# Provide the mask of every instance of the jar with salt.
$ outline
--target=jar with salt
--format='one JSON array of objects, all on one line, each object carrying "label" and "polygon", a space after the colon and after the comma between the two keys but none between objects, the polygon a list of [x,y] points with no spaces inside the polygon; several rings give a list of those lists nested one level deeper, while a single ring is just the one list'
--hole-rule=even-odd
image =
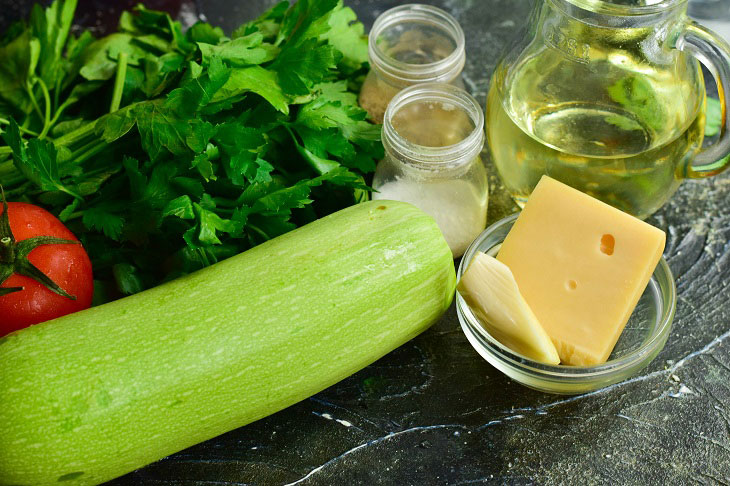
[{"label": "jar with salt", "polygon": [[465,41],[464,32],[454,17],[439,8],[418,4],[409,4],[393,8],[386,11],[378,17],[369,35],[369,58],[371,69],[362,86],[359,101],[360,105],[367,111],[374,122],[382,124],[385,111],[389,102],[400,90],[416,84],[434,82],[449,83],[464,88],[461,73],[465,64]]},{"label": "jar with salt", "polygon": [[373,199],[397,200],[411,203],[433,217],[439,226],[455,258],[459,257],[486,226],[488,191],[486,171],[480,155],[485,142],[484,117],[478,102],[463,89],[442,83],[431,83],[413,86],[402,91],[394,97],[386,111],[382,131],[382,138],[386,156],[378,165],[373,182]]}]

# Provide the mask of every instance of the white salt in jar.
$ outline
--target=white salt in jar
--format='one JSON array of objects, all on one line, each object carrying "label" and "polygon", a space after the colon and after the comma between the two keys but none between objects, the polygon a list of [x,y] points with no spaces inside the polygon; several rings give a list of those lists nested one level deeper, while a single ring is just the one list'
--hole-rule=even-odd
[{"label": "white salt in jar", "polygon": [[486,171],[480,156],[485,140],[483,113],[477,101],[464,90],[447,84],[429,83],[407,88],[395,96],[386,110],[382,132],[386,156],[378,165],[373,182],[373,199],[387,199],[408,202],[418,207],[435,219],[455,257],[459,257],[486,226],[488,191]]},{"label": "white salt in jar", "polygon": [[376,123],[382,123],[385,111],[390,100],[402,89],[416,84],[433,82],[448,83],[464,88],[461,74],[466,61],[464,32],[454,17],[439,8],[420,4],[408,4],[390,9],[379,16],[372,28],[369,37],[369,59],[371,70],[365,80],[360,92],[359,103]]}]

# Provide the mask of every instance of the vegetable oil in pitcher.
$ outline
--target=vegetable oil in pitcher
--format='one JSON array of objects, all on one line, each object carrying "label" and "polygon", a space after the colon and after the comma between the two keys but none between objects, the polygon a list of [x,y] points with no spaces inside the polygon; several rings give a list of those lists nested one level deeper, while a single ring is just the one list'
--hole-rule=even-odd
[{"label": "vegetable oil in pitcher", "polygon": [[542,175],[546,174],[638,217],[645,218],[662,206],[677,188],[685,166],[701,147],[704,133],[704,87],[701,73],[694,60],[677,51],[665,52],[651,27],[627,29],[590,27],[573,19],[550,18],[541,25],[544,44],[531,43],[518,57],[507,55],[494,73],[487,103],[487,134],[493,160],[506,187],[519,205],[523,205]]}]

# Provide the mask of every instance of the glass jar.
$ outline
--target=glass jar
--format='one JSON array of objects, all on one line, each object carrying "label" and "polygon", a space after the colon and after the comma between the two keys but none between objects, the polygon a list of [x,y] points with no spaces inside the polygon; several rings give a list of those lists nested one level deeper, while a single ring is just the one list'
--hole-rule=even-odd
[{"label": "glass jar", "polygon": [[[687,0],[628,1],[624,0],[537,0],[526,32],[510,43],[492,75],[487,104],[488,141],[493,162],[505,186],[520,207],[524,205],[541,177],[545,174],[643,220],[663,206],[684,180],[711,177],[730,167],[730,117],[726,116],[730,100],[730,45],[709,30],[687,18]],[[716,80],[720,95],[722,119],[721,136],[711,145],[703,147],[706,111],[705,81],[698,60],[706,64]]]},{"label": "glass jar", "polygon": [[388,103],[400,90],[416,84],[432,82],[449,83],[464,88],[461,73],[465,64],[465,39],[463,30],[455,19],[445,11],[431,6],[418,4],[409,4],[389,9],[378,17],[369,35],[369,58],[371,69],[363,84],[359,99],[360,105],[367,111],[374,122],[382,123]]},{"label": "glass jar", "polygon": [[386,111],[382,131],[385,158],[378,164],[373,183],[373,199],[399,200],[413,204],[434,218],[456,258],[461,256],[472,241],[486,226],[488,191],[486,171],[480,155],[485,142],[484,117],[477,101],[463,89],[442,83],[430,83],[413,86],[402,91],[394,97]]}]

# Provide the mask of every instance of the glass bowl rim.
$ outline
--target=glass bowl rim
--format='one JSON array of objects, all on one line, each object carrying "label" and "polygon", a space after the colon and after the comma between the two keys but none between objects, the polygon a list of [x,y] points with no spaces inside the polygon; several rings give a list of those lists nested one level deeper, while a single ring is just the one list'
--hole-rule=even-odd
[{"label": "glass bowl rim", "polygon": [[[465,326],[482,341],[486,341],[491,347],[482,345],[480,350],[498,359],[516,371],[549,380],[568,380],[579,382],[603,378],[645,365],[644,359],[658,352],[657,348],[665,343],[674,318],[677,297],[675,280],[665,259],[662,256],[653,274],[663,274],[669,284],[668,292],[660,292],[662,303],[657,319],[659,323],[652,334],[641,346],[625,356],[592,366],[548,365],[531,360],[511,350],[492,337],[468,308],[466,303],[457,290],[456,301],[457,314],[465,334],[467,331]],[[504,226],[513,224],[520,213],[518,212],[499,220],[488,227],[469,246],[461,259],[457,272],[457,282],[481,244],[486,239]],[[474,344],[470,338],[470,343]]]}]

